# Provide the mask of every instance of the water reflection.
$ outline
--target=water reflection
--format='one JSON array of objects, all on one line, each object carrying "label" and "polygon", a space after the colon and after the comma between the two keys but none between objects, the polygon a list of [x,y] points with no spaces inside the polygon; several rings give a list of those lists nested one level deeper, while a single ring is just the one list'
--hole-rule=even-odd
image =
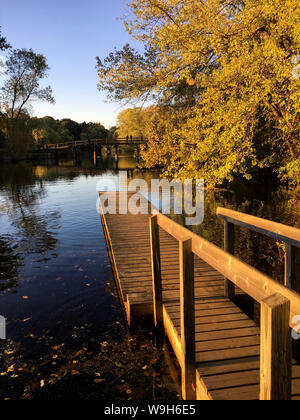
[{"label": "water reflection", "polygon": [[[173,390],[163,363],[148,340],[143,337],[128,340],[127,333],[124,329],[115,291],[104,238],[98,214],[95,209],[97,181],[103,176],[110,177],[118,173],[114,156],[103,153],[97,160],[96,168],[90,154],[83,152],[75,168],[73,164],[72,155],[60,156],[58,166],[50,162],[48,167],[43,161],[36,165],[24,164],[0,167],[0,311],[8,320],[8,340],[0,344],[1,353],[0,368],[5,384],[0,391],[0,398],[19,398],[37,393],[39,398],[63,398],[68,387],[73,397],[82,395],[82,384],[89,384],[85,389],[85,397],[111,396],[112,391],[116,398],[147,398],[151,395],[162,398],[177,398],[177,391]],[[286,189],[271,187],[264,189],[241,190],[236,185],[236,191],[206,191],[204,223],[191,229],[217,245],[223,246],[223,223],[216,218],[216,210],[219,205],[295,226],[300,227],[299,200]],[[284,253],[281,245],[243,229],[237,229],[236,254],[245,261],[278,279],[282,279]],[[128,178],[141,177],[149,183],[158,173],[137,170],[137,160],[121,151],[118,163],[118,169],[128,169]],[[107,387],[95,373],[100,373],[101,366],[105,366],[104,373],[107,377]],[[124,376],[119,382],[113,382],[120,370]],[[182,223],[182,216],[173,216],[177,221]],[[143,355],[144,359],[137,360],[135,355]],[[46,386],[41,388],[41,380],[45,381]],[[133,389],[138,380],[138,390]]]},{"label": "water reflection", "polygon": [[13,241],[11,237],[7,236],[1,236],[0,239],[0,291],[13,288],[17,286],[18,267],[20,263],[21,257],[17,255],[15,251],[11,245],[12,241]]},{"label": "water reflection", "polygon": [[[177,391],[173,391],[169,376],[162,367],[158,369],[159,358],[147,332],[147,336],[129,340],[124,326],[115,291],[104,238],[99,217],[95,207],[97,198],[96,189],[97,178],[108,172],[87,164],[85,168],[68,166],[70,161],[61,159],[58,166],[52,164],[48,166],[43,162],[37,165],[24,164],[0,167],[0,312],[7,320],[7,340],[0,341],[0,373],[1,379],[0,398],[99,398],[115,393],[116,397],[127,398],[132,391],[132,397],[147,398],[149,391],[162,398],[177,398]],[[95,374],[100,372],[106,376],[104,385]],[[141,385],[134,391],[133,384],[138,379]],[[123,376],[122,381],[115,381],[121,370]],[[150,384],[148,377],[153,378]]]},{"label": "water reflection", "polygon": [[[42,174],[40,167],[36,168],[27,164],[21,164],[19,165],[11,165],[3,167],[0,173],[1,197],[1,210],[0,215],[4,232],[0,231],[0,237],[1,249],[6,248],[7,252],[1,252],[0,278],[2,291],[6,288],[11,289],[17,286],[17,269],[24,264],[24,258],[31,255],[36,261],[47,260],[49,251],[55,250],[57,241],[54,232],[59,229],[59,220],[60,216],[59,212],[55,211],[44,212],[40,214],[39,202],[45,199],[46,191]],[[5,236],[5,227],[11,234],[9,237]],[[47,173],[44,169],[43,174]]]}]

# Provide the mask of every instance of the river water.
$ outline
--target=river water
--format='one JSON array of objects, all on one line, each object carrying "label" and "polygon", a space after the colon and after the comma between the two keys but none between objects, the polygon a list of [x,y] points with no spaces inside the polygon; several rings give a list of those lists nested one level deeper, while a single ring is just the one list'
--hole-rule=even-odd
[{"label": "river water", "polygon": [[[7,319],[7,340],[0,340],[0,399],[34,398],[41,399],[93,399],[97,398],[126,399],[175,399],[180,396],[175,371],[168,367],[169,353],[158,351],[153,344],[153,332],[145,331],[141,324],[132,335],[126,328],[115,289],[99,215],[96,210],[96,185],[101,178],[115,176],[118,172],[112,159],[100,159],[96,170],[88,156],[82,158],[79,167],[73,167],[71,158],[66,156],[56,165],[20,163],[15,165],[1,165],[0,170],[0,314]],[[297,199],[287,189],[272,189],[265,181],[252,188],[206,193],[204,223],[192,229],[221,247],[223,243],[223,224],[215,218],[217,206],[225,206],[277,221],[300,227],[299,205]],[[284,253],[281,245],[241,229],[237,231],[236,253],[241,258],[282,282]],[[136,161],[122,152],[117,169],[135,168]],[[135,175],[149,179],[154,175],[136,171]]]}]

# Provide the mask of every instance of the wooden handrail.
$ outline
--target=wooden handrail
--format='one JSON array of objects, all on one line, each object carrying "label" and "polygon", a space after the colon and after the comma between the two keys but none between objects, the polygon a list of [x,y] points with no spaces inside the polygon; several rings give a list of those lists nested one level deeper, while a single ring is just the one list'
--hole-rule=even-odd
[{"label": "wooden handrail", "polygon": [[161,213],[157,213],[157,219],[158,225],[173,237],[179,241],[185,240],[187,237],[192,239],[192,247],[193,253],[199,257],[233,283],[256,301],[260,303],[265,299],[275,294],[279,294],[283,296],[291,302],[290,325],[293,328],[294,327],[293,318],[300,315],[300,295],[277,282],[261,272],[236,258],[228,253],[182,226],[173,221]]},{"label": "wooden handrail", "polygon": [[[181,326],[181,351],[183,356],[182,375],[182,393],[184,398],[193,397],[193,387],[194,373],[196,369],[195,346],[195,319],[194,270],[193,253],[226,277],[227,281],[238,287],[261,304],[260,367],[260,400],[290,400],[292,387],[292,340],[289,327],[294,327],[293,317],[300,314],[300,295],[275,281],[247,264],[240,261],[231,254],[226,252],[160,213],[156,213],[150,220],[150,232],[152,252],[153,282],[154,308],[161,305],[161,298],[162,282],[159,253],[153,247],[159,248],[158,237],[158,226],[179,241],[180,255],[180,290]],[[229,251],[233,249],[231,244]]]},{"label": "wooden handrail", "polygon": [[223,208],[218,208],[217,213],[218,217],[224,219],[225,223],[225,227],[237,225],[262,234],[272,238],[278,241],[283,241],[285,245],[286,256],[285,261],[285,285],[289,288],[294,290],[300,293],[300,229],[292,227],[243,213]]},{"label": "wooden handrail", "polygon": [[78,140],[63,143],[47,144],[44,145],[44,148],[49,149],[56,149],[62,147],[66,148],[68,147],[72,147],[80,145],[91,145],[96,144],[105,145],[122,144],[126,145],[137,144],[147,144],[147,139],[141,138],[130,138],[108,139],[104,138],[102,139]]},{"label": "wooden handrail", "polygon": [[229,222],[239,226],[247,228],[251,230],[265,235],[275,239],[275,240],[284,242],[293,246],[300,247],[300,229],[292,227],[282,224],[236,211],[230,209],[222,208],[217,208],[217,216]]}]

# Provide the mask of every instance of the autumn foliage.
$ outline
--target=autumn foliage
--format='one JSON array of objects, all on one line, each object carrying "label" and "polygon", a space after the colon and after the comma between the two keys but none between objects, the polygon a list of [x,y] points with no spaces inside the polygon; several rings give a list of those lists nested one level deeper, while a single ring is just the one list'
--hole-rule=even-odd
[{"label": "autumn foliage", "polygon": [[126,45],[123,50],[112,53],[103,61],[98,58],[99,88],[106,90],[112,100],[151,103],[155,105],[144,127],[145,134],[149,140],[149,146],[143,155],[146,165],[158,164],[163,166],[167,174],[182,177],[204,177],[208,185],[215,185],[234,178],[236,173],[248,178],[260,168],[270,168],[281,179],[297,184],[300,179],[300,78],[295,77],[295,59],[300,53],[300,9],[299,0],[206,0],[131,0],[129,5],[131,18],[124,19],[127,29],[134,39],[144,43],[143,54]]}]

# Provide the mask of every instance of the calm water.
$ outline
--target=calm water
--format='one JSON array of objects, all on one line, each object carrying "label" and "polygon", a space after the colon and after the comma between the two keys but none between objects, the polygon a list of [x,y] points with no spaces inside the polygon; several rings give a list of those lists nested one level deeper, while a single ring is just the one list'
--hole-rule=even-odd
[{"label": "calm water", "polygon": [[[7,320],[7,339],[0,342],[1,359],[0,364],[0,398],[125,398],[177,398],[176,373],[168,371],[165,353],[157,352],[148,333],[144,333],[142,327],[131,337],[126,329],[115,291],[99,214],[96,210],[96,183],[102,177],[112,176],[118,172],[107,168],[115,166],[114,160],[100,160],[98,170],[87,157],[83,157],[78,168],[72,167],[72,160],[66,156],[58,166],[35,166],[25,163],[8,166],[2,165],[0,169],[0,312]],[[223,246],[223,225],[215,217],[217,206],[222,205],[300,227],[299,203],[294,195],[284,189],[276,190],[260,184],[260,188],[241,190],[206,193],[205,220],[202,226],[192,229],[218,245]],[[242,259],[281,280],[283,271],[283,253],[281,245],[244,230],[238,230],[236,252]],[[136,166],[134,159],[124,156],[119,160],[119,170]],[[148,179],[152,174],[138,174]]]}]

